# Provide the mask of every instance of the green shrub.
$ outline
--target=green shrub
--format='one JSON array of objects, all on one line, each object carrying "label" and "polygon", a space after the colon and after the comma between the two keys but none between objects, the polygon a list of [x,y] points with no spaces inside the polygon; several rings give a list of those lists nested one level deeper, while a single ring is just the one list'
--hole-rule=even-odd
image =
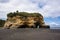
[{"label": "green shrub", "polygon": [[0,27],[3,27],[5,23],[5,20],[0,19]]}]

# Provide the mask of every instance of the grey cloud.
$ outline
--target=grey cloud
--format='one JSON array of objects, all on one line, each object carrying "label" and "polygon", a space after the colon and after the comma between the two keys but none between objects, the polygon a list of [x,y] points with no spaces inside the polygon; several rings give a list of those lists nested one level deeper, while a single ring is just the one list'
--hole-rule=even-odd
[{"label": "grey cloud", "polygon": [[5,3],[9,2],[9,0],[0,0],[0,3]]},{"label": "grey cloud", "polygon": [[45,3],[40,2],[39,4],[38,2],[38,7],[41,8],[42,8],[47,4]]}]

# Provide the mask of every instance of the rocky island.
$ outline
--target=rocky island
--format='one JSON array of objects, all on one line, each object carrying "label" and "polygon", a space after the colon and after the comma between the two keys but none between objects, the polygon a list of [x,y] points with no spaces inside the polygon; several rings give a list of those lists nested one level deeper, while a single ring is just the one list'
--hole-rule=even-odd
[{"label": "rocky island", "polygon": [[35,28],[39,27],[40,28],[50,28],[50,26],[45,24],[43,16],[39,13],[31,13],[25,12],[21,12],[15,11],[17,12],[11,12],[7,14],[7,20],[6,20],[3,28],[11,29],[18,28]]}]

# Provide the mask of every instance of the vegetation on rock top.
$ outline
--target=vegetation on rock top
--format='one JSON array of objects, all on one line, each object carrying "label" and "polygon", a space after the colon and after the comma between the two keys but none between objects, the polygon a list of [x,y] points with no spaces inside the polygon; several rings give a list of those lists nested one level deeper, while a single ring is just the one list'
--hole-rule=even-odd
[{"label": "vegetation on rock top", "polygon": [[36,17],[43,16],[39,13],[31,13],[25,12],[21,12],[15,11],[17,12],[11,12],[7,14],[7,17],[13,17],[18,15],[19,16],[28,17],[29,16]]}]

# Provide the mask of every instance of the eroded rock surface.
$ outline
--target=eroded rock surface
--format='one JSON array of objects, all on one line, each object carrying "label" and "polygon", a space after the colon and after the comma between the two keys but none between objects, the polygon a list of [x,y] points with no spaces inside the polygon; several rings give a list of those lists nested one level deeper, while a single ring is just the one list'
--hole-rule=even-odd
[{"label": "eroded rock surface", "polygon": [[39,28],[50,28],[48,27],[50,26],[46,25],[45,24],[43,17],[40,13],[33,13],[21,12],[13,12],[15,13],[11,13],[7,14],[7,19],[3,28],[11,28],[9,29],[18,28],[26,28],[24,27],[31,28],[37,28],[39,25]]}]

